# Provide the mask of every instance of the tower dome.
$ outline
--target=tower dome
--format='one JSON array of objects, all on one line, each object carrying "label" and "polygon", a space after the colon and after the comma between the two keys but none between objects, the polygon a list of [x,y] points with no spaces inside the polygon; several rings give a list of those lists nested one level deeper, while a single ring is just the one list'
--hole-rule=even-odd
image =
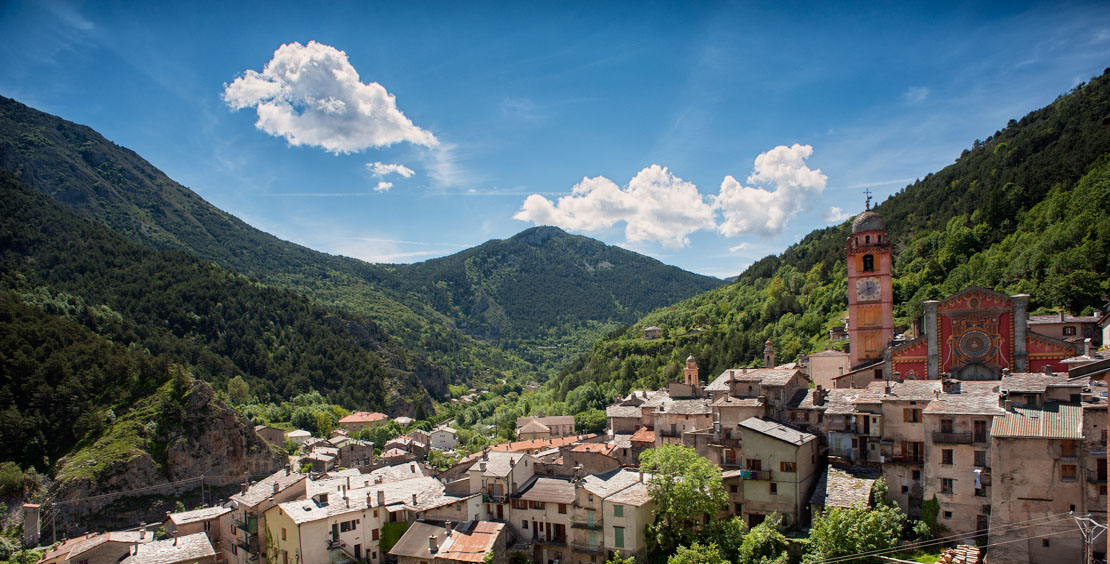
[{"label": "tower dome", "polygon": [[852,226],[852,232],[857,233],[866,231],[885,230],[885,224],[881,216],[876,212],[872,210],[867,210],[855,217]]}]

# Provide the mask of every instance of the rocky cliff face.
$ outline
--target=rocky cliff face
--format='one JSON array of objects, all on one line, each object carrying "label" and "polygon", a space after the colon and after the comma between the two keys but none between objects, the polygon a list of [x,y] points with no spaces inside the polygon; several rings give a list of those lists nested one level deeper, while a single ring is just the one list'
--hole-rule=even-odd
[{"label": "rocky cliff face", "polygon": [[[121,455],[112,455],[103,439],[60,461],[57,481],[50,492],[51,504],[43,514],[57,516],[43,523],[44,533],[77,534],[86,531],[125,527],[161,521],[180,499],[189,510],[206,503],[212,504],[246,478],[256,478],[275,472],[288,462],[287,456],[264,442],[254,431],[251,423],[215,397],[212,388],[205,382],[194,380],[180,397],[168,393],[156,400],[158,409],[144,411],[164,414],[154,427],[149,421],[132,421],[152,431],[141,444],[134,444]],[[76,472],[71,465],[95,466],[95,471]],[[111,457],[111,461],[98,463],[96,456]]]}]

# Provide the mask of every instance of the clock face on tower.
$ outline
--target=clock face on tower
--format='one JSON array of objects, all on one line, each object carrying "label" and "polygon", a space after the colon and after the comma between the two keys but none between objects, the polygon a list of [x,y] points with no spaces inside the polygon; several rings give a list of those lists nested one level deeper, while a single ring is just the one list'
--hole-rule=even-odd
[{"label": "clock face on tower", "polygon": [[872,301],[880,299],[881,295],[881,288],[878,279],[873,277],[860,279],[856,281],[856,292],[858,301]]}]

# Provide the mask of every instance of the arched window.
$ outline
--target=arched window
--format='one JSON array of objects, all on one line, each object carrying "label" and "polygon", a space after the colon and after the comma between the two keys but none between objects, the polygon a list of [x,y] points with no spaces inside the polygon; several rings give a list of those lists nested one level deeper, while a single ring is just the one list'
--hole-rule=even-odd
[{"label": "arched window", "polygon": [[870,244],[871,240],[871,239],[870,235],[866,235],[865,238],[865,244]]},{"label": "arched window", "polygon": [[874,256],[869,254],[863,256],[863,271],[867,272],[868,271],[875,271],[874,264]]}]

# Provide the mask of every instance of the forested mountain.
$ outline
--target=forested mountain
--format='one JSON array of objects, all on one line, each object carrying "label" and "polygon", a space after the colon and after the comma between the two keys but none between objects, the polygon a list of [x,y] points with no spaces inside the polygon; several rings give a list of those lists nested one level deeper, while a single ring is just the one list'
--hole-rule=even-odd
[{"label": "forested mountain", "polygon": [[[447,392],[447,375],[418,355],[399,346],[370,319],[342,311],[330,311],[289,290],[269,287],[180,251],[157,251],[129,242],[102,225],[79,217],[0,169],[0,290],[43,312],[68,318],[117,345],[163,357],[222,389],[227,380],[237,375],[248,382],[252,394],[264,401],[318,391],[333,402],[354,409],[387,410],[394,413],[419,414],[431,408],[430,395],[441,397]],[[36,389],[45,369],[48,382],[73,380],[86,392],[75,395],[69,409],[87,409],[80,398],[91,393],[109,405],[116,402],[120,389],[81,368],[101,360],[84,358],[82,348],[61,352],[33,344],[42,330],[30,321],[8,326],[9,346],[4,347],[6,379],[0,382],[0,410],[6,415],[5,428],[17,430],[44,417],[70,412],[43,408],[58,405],[38,400],[53,393],[49,388]],[[57,456],[54,445],[22,456]],[[49,440],[68,436],[43,434]],[[64,342],[64,338],[51,338],[46,343]]]},{"label": "forested mountain", "polygon": [[564,350],[577,351],[620,324],[632,322],[650,311],[723,284],[719,279],[693,274],[642,255],[586,237],[568,234],[557,227],[534,227],[505,240],[494,240],[450,256],[396,268],[411,290],[427,297],[432,308],[459,322],[469,333],[497,341],[535,362],[564,358]]},{"label": "forested mountain", "polygon": [[[1032,309],[1064,308],[1076,313],[1104,305],[1110,284],[1110,131],[1101,122],[1110,112],[1110,68],[1107,72],[980,141],[958,156],[955,163],[908,186],[877,206],[895,243],[894,286],[896,330],[906,330],[920,314],[923,300],[937,299],[974,284],[1008,293],[1030,293]],[[761,360],[764,341],[772,339],[780,363],[828,346],[827,329],[840,323],[847,309],[843,253],[851,222],[815,231],[779,255],[766,257],[747,268],[736,282],[651,313],[632,326],[617,330],[595,344],[593,351],[572,363],[558,379],[558,397],[587,382],[597,382],[605,398],[634,386],[656,387],[675,374],[690,353],[698,359],[704,379],[725,369]],[[653,341],[639,340],[642,327],[658,324],[677,337]]]},{"label": "forested mountain", "polygon": [[0,167],[84,216],[104,224],[130,240],[158,250],[181,250],[270,285],[293,289],[320,304],[367,315],[404,346],[421,353],[462,382],[479,373],[535,375],[536,362],[552,362],[585,350],[600,333],[654,309],[708,289],[720,282],[581,237],[532,229],[505,241],[492,241],[469,251],[415,265],[372,265],[358,260],[328,255],[277,239],[212,206],[128,149],[115,145],[90,128],[35,110],[11,99],[0,97]]}]

